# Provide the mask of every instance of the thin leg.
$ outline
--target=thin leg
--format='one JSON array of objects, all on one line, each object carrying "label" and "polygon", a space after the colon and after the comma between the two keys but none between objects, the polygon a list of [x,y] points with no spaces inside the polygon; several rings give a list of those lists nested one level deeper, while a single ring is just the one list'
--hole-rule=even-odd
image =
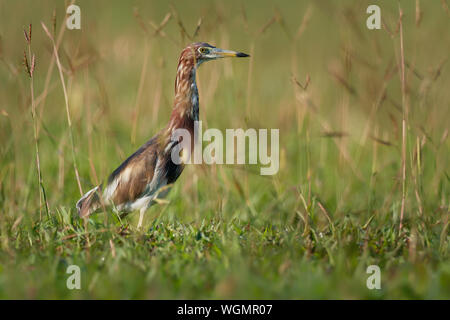
[{"label": "thin leg", "polygon": [[140,210],[139,222],[138,223],[137,229],[140,229],[141,225],[142,226],[144,214],[146,210],[146,207],[142,208]]}]

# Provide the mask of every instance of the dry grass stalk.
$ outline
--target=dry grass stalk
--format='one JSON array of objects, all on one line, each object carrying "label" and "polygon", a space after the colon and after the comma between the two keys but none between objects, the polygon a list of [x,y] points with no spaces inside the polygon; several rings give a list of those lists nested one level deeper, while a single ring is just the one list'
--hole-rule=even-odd
[{"label": "dry grass stalk", "polygon": [[147,71],[147,65],[150,52],[148,40],[146,40],[145,48],[144,53],[144,59],[143,64],[141,70],[140,79],[139,83],[138,90],[136,97],[134,110],[132,127],[131,136],[131,141],[132,145],[135,145],[136,141],[137,124],[137,120],[139,116],[141,101],[141,99]]},{"label": "dry grass stalk", "polygon": [[404,215],[405,211],[406,193],[406,142],[408,110],[406,98],[406,90],[405,67],[404,49],[403,40],[403,25],[402,20],[403,16],[403,12],[401,8],[399,8],[399,27],[400,39],[401,77],[402,103],[402,142],[401,159],[402,181],[402,190],[401,207],[399,227],[399,232],[402,231]]},{"label": "dry grass stalk", "polygon": [[60,62],[56,44],[53,37],[50,33],[48,29],[42,21],[41,23],[42,27],[47,35],[50,39],[52,43],[54,55],[59,73],[62,86],[64,95],[66,110],[67,119],[69,130],[69,134],[71,145],[72,157],[75,174],[80,193],[80,196],[84,194],[82,190],[79,174],[76,162],[75,149],[73,135],[72,125],[69,106],[68,97],[67,91],[65,83],[61,64]]},{"label": "dry grass stalk", "polygon": [[[53,70],[55,61],[55,57],[52,55],[50,63],[47,72],[43,91],[41,95],[42,101],[40,102],[39,119],[43,118],[42,117],[45,106],[47,95],[49,92],[49,88],[51,77]],[[60,28],[56,42],[57,50],[58,49],[67,26],[63,23]],[[55,39],[56,31],[56,10],[54,9],[52,17],[52,25],[54,37]],[[38,122],[38,137],[40,130],[40,122]],[[69,5],[72,5],[76,0],[72,0]]]},{"label": "dry grass stalk", "polygon": [[302,21],[298,29],[294,39],[296,41],[299,39],[306,29],[307,25],[308,26],[312,13],[312,7],[313,6],[309,5],[302,19]]},{"label": "dry grass stalk", "polygon": [[33,123],[34,142],[35,146],[36,160],[37,173],[38,177],[39,199],[40,204],[39,209],[40,220],[42,220],[42,207],[44,202],[46,210],[47,216],[49,213],[49,206],[47,200],[42,174],[40,163],[40,156],[38,138],[37,124],[36,109],[36,105],[34,95],[34,73],[36,66],[36,59],[34,53],[33,55],[31,50],[32,32],[32,26],[30,23],[28,31],[24,30],[24,36],[27,43],[28,53],[28,57],[26,51],[24,51],[24,60],[23,62],[27,73],[30,79],[31,105],[31,112]]},{"label": "dry grass stalk", "polygon": [[422,11],[420,7],[420,0],[416,0],[416,11],[415,20],[416,26],[418,26],[419,27],[422,20],[423,15]]},{"label": "dry grass stalk", "polygon": [[[186,37],[191,41],[193,41],[196,36],[197,36],[201,26],[202,22],[201,16],[197,23],[196,28],[192,36],[188,33],[176,9],[172,3],[170,7],[173,17],[175,18],[180,31],[181,37],[181,44],[185,43],[184,42],[184,38]],[[161,26],[157,29],[155,29],[155,33],[156,32],[160,31],[158,30],[160,28],[166,24],[170,18],[170,16],[166,15],[166,16],[160,25]]]}]

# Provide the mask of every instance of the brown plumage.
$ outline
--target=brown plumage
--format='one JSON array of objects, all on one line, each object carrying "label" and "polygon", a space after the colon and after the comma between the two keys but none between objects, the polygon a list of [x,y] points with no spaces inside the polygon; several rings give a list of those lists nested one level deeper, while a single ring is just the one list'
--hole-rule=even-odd
[{"label": "brown plumage", "polygon": [[138,229],[142,224],[144,212],[151,206],[155,198],[163,197],[168,191],[171,184],[175,182],[183,170],[184,164],[176,165],[171,158],[172,149],[181,142],[172,140],[173,131],[180,128],[188,130],[193,137],[194,127],[194,122],[199,120],[199,102],[196,81],[196,70],[200,64],[206,61],[224,57],[248,57],[243,53],[216,48],[206,43],[193,43],[182,51],[179,59],[175,84],[175,95],[173,109],[168,125],[147,142],[126,160],[110,175],[106,184],[97,186],[85,194],[76,204],[78,214],[82,217],[86,217],[103,206],[113,206],[117,211],[125,213],[140,210]]}]

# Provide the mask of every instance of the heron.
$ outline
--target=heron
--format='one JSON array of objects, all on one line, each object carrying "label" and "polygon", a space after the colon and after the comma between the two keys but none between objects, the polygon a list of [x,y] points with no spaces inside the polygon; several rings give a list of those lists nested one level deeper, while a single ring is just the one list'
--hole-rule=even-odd
[{"label": "heron", "polygon": [[177,129],[186,129],[192,135],[194,131],[194,122],[199,120],[199,95],[196,80],[196,72],[199,66],[204,62],[227,57],[249,57],[249,55],[241,52],[221,49],[204,42],[197,42],[189,45],[183,49],[179,58],[175,83],[175,94],[172,112],[168,124],[130,156],[110,174],[105,184],[100,184],[83,195],[76,204],[77,211],[80,217],[85,218],[104,207],[111,207],[122,215],[139,210],[139,220],[137,228],[141,228],[146,210],[159,199],[164,197],[168,192],[171,186],[180,176],[184,168],[184,163],[175,163],[171,158],[172,151],[181,141],[172,139],[172,133]]}]

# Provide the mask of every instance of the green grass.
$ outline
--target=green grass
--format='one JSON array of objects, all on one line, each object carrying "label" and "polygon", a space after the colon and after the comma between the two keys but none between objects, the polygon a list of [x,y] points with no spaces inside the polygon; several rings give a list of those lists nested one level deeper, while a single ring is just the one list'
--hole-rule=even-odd
[{"label": "green grass", "polygon": [[[7,248],[1,255],[2,262],[0,296],[13,298],[244,298],[360,298],[444,298],[449,296],[450,272],[448,264],[441,261],[447,247],[440,247],[439,227],[423,224],[427,230],[418,237],[417,257],[413,261],[408,250],[408,236],[397,237],[397,229],[387,221],[372,220],[367,226],[361,226],[359,220],[348,216],[334,222],[332,227],[319,228],[312,218],[310,229],[305,234],[299,223],[278,225],[256,219],[242,220],[237,218],[225,219],[221,217],[205,219],[188,223],[179,222],[175,218],[156,220],[149,224],[145,233],[125,229],[112,224],[107,227],[101,222],[90,221],[87,228],[63,210],[52,219],[36,225],[28,224],[10,231],[3,236],[3,248]],[[382,289],[371,291],[366,288],[366,267],[377,263],[382,269]],[[81,269],[81,290],[70,291],[66,288],[67,266],[77,264]]]},{"label": "green grass", "polygon": [[[200,117],[208,128],[280,128],[280,170],[276,176],[261,177],[258,166],[188,166],[169,194],[168,203],[154,206],[146,213],[143,231],[136,231],[137,213],[120,220],[111,212],[95,214],[85,224],[77,217],[74,205],[80,196],[74,172],[71,146],[62,87],[55,65],[46,88],[45,81],[52,59],[51,43],[39,24],[41,20],[52,30],[52,10],[56,9],[58,34],[65,8],[60,2],[0,2],[0,221],[0,298],[120,298],[153,299],[168,298],[287,298],[450,299],[449,224],[449,170],[450,66],[449,59],[450,18],[444,2],[419,1],[422,19],[416,23],[416,1],[402,1],[408,113],[406,144],[406,198],[403,230],[399,230],[402,190],[402,97],[400,75],[400,40],[397,31],[398,3],[379,0],[383,19],[393,36],[384,29],[373,31],[365,29],[367,1],[349,1],[243,2],[247,19],[243,18],[241,2],[200,2],[197,8],[175,1],[173,9],[167,4],[142,1],[116,3],[79,1],[82,14],[82,31],[65,31],[59,52],[67,86],[77,164],[84,192],[105,177],[139,146],[165,125],[170,115],[177,58],[183,46],[192,40],[181,36],[174,9],[189,33],[193,33],[200,17],[204,18],[196,39],[252,54],[252,60],[218,61],[204,64],[199,71]],[[41,169],[50,211],[48,215],[40,201],[36,168],[29,79],[20,63],[26,46],[22,28],[33,22],[32,52],[37,56],[34,83]],[[167,36],[147,36],[132,13],[135,6],[151,34],[150,19],[158,25],[169,11],[172,17],[163,29]],[[81,290],[68,290],[66,268],[74,263],[81,268]],[[366,286],[368,265],[381,267],[381,290],[369,290]],[[143,75],[143,90],[138,94],[148,40],[148,63]],[[302,85],[309,74],[311,81],[305,91],[291,81],[294,76]],[[134,120],[137,126],[135,144],[131,139]]]}]

